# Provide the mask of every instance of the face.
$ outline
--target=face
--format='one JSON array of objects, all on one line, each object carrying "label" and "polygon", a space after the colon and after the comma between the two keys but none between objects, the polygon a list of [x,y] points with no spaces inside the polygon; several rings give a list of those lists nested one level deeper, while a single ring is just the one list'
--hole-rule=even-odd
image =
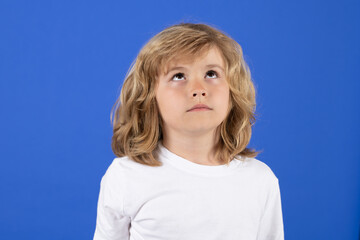
[{"label": "face", "polygon": [[157,104],[163,121],[163,130],[166,135],[175,133],[180,134],[194,135],[198,134],[213,133],[220,124],[226,117],[228,111],[229,101],[229,88],[224,69],[225,69],[224,61],[218,49],[214,46],[202,56],[195,59],[184,58],[170,62],[166,73],[162,73],[157,80],[156,95]]}]

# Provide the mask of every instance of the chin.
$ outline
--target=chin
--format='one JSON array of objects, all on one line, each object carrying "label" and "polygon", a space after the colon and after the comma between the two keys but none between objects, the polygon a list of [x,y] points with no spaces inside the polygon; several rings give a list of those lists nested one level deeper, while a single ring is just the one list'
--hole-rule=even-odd
[{"label": "chin", "polygon": [[188,127],[184,128],[185,131],[190,132],[196,134],[200,134],[209,133],[215,131],[218,126],[218,125],[207,126],[203,124],[201,125]]}]

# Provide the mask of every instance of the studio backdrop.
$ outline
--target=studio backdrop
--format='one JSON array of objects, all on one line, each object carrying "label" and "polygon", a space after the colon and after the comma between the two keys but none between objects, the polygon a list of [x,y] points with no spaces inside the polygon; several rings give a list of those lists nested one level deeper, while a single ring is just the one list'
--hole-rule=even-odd
[{"label": "studio backdrop", "polygon": [[30,1],[18,1],[2,0],[0,4],[0,160],[0,239],[92,239],[96,222],[96,210],[101,178],[115,156],[111,149],[112,127],[110,121],[110,111],[120,93],[122,83],[129,68],[142,46],[153,36],[166,27],[179,22],[207,23],[227,33],[242,46],[245,59],[249,66],[256,89],[257,117],[249,147],[264,151],[256,157],[269,166],[278,178],[281,192],[285,239],[298,240],[333,240],[357,239],[359,235],[360,203],[360,101],[359,97],[360,87],[360,2],[355,0],[335,1],[234,1]]}]

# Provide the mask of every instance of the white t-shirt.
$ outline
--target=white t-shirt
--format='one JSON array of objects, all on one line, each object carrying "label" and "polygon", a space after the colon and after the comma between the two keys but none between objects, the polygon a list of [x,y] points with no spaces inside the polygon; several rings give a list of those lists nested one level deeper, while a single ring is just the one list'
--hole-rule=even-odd
[{"label": "white t-shirt", "polygon": [[127,157],[115,158],[103,177],[101,181],[94,240],[219,240],[279,240],[284,239],[281,199],[278,179],[266,164],[254,158],[245,158],[233,159],[229,164],[213,166],[197,164],[178,156],[159,144],[159,159],[164,165],[160,167],[152,167],[135,162]]}]

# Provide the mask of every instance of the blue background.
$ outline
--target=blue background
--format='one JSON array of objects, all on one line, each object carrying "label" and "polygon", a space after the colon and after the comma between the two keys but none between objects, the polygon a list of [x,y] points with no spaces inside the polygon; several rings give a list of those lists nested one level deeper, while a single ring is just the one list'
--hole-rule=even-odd
[{"label": "blue background", "polygon": [[360,1],[335,1],[193,1],[19,1],[1,0],[0,5],[0,108],[1,112],[0,137],[1,160],[0,175],[0,239],[91,239],[95,230],[97,201],[101,178],[114,157],[110,147],[112,132],[110,121],[110,110],[120,92],[122,82],[130,65],[143,45],[153,36],[167,26],[183,21],[209,23],[228,33],[242,46],[257,89],[257,111],[259,116],[253,130],[250,147],[265,151],[256,158],[269,165],[279,179],[282,198],[285,239],[358,239],[360,212],[360,114],[359,87],[360,63]]}]

